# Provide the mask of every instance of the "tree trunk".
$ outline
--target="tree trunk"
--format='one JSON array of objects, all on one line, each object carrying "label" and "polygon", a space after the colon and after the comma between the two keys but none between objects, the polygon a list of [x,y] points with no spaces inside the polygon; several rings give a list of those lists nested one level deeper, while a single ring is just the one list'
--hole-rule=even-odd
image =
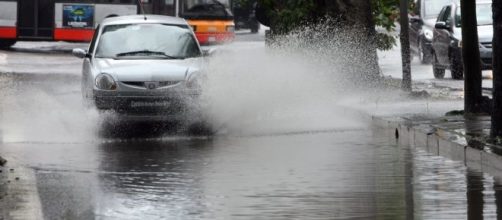
[{"label": "tree trunk", "polygon": [[412,91],[411,83],[412,85],[411,70],[411,65],[410,67],[411,59],[410,53],[409,32],[408,9],[408,0],[400,0],[400,27],[401,25],[400,36],[401,48],[402,64],[403,78],[401,87],[405,91]]},{"label": "tree trunk", "polygon": [[462,56],[464,68],[464,85],[465,95],[464,102],[465,114],[481,113],[482,109],[482,86],[481,69],[478,34],[477,30],[476,7],[476,2],[471,0],[461,0],[461,12],[462,20],[461,18],[462,34]]},{"label": "tree trunk", "polygon": [[375,26],[372,15],[371,0],[324,0],[325,14],[337,19],[340,24],[344,26],[344,30],[351,31],[358,36],[353,36],[358,42],[348,42],[349,53],[354,53],[355,57],[360,57],[353,65],[358,67],[358,75],[369,82],[376,82],[379,76],[379,69],[376,42],[376,35]]},{"label": "tree trunk", "polygon": [[498,0],[493,0],[492,6],[493,14],[493,24],[494,32],[492,45],[493,57],[493,107],[491,119],[491,133],[492,137],[502,137],[502,2]]}]

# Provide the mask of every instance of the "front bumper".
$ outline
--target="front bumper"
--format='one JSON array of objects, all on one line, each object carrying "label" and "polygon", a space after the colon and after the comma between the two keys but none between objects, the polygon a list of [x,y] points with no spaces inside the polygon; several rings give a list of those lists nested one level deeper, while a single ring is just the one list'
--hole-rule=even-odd
[{"label": "front bumper", "polygon": [[492,64],[492,48],[481,47],[480,50],[480,54],[482,70],[491,70],[493,65]]},{"label": "front bumper", "polygon": [[422,39],[422,47],[424,48],[422,48],[424,55],[428,55],[432,56],[432,41],[427,39],[424,36]]},{"label": "front bumper", "polygon": [[[491,70],[492,68],[492,48],[480,47],[480,53],[481,69],[484,70]],[[460,63],[463,64],[462,51],[460,47],[454,47],[456,48],[452,48],[451,54],[452,58],[454,58],[461,61]]]},{"label": "front bumper", "polygon": [[93,101],[97,109],[102,110],[112,110],[118,113],[141,116],[171,116],[186,115],[195,111],[198,105],[198,93],[168,93],[162,95],[156,94],[143,94],[95,90],[94,93]]}]

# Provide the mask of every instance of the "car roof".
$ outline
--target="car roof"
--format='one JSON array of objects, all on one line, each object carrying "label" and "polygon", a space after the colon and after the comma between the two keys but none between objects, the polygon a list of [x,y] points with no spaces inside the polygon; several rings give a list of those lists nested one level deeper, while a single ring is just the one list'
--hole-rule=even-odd
[{"label": "car roof", "polygon": [[120,16],[112,17],[104,19],[101,23],[102,26],[112,25],[127,24],[152,23],[172,24],[175,25],[185,25],[189,26],[185,19],[176,17],[159,15],[153,15],[147,14],[145,15],[132,15]]}]

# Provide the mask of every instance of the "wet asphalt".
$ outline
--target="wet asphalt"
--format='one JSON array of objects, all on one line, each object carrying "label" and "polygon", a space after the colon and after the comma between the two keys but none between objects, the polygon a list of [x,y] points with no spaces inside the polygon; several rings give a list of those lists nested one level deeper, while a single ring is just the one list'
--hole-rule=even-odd
[{"label": "wet asphalt", "polygon": [[[54,76],[17,78],[11,75],[3,75],[0,80],[1,98],[1,113],[0,118],[2,134],[0,150],[11,166],[10,179],[5,190],[18,195],[19,208],[1,209],[6,219],[184,219],[491,219],[502,218],[502,195],[500,179],[475,170],[467,169],[463,164],[429,154],[417,148],[401,145],[391,135],[393,131],[384,131],[372,128],[371,123],[354,116],[340,115],[339,124],[330,129],[309,127],[270,133],[246,134],[221,130],[212,135],[194,135],[176,124],[165,122],[133,122],[122,120],[110,122],[108,116],[81,108],[78,76],[68,77]],[[29,206],[30,214],[21,215],[14,209],[23,210],[23,206]],[[23,187],[17,187],[23,181]]]}]

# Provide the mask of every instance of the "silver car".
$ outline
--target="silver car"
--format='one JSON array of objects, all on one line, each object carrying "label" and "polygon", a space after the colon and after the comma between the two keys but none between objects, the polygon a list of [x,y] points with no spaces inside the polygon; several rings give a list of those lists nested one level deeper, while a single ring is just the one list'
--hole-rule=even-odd
[{"label": "silver car", "polygon": [[83,60],[82,94],[85,102],[101,110],[111,110],[129,115],[148,116],[162,116],[166,118],[178,118],[190,113],[200,92],[200,83],[204,62],[200,46],[193,32],[188,24],[184,19],[166,16],[148,15],[134,15],[108,18],[103,21],[96,30],[88,51],[81,49],[74,49],[73,54]]}]

